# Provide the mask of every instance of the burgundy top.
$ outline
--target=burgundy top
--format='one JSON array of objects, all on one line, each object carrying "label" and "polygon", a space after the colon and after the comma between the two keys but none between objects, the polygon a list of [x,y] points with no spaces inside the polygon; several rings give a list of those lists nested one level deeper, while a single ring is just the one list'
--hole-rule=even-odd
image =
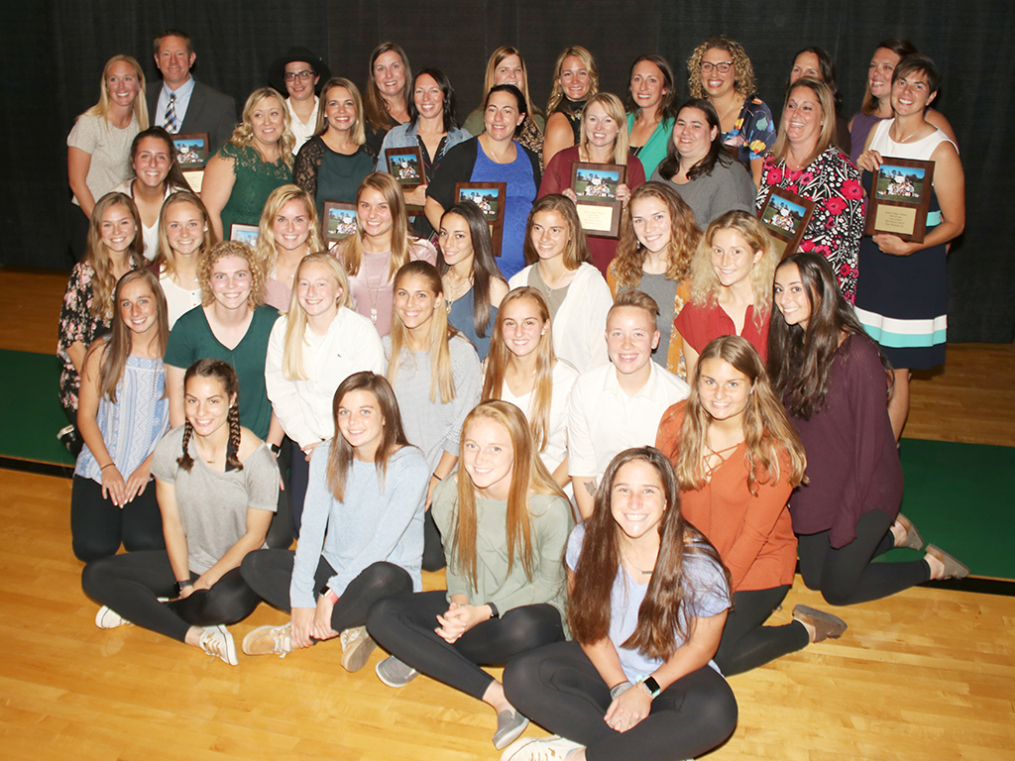
[{"label": "burgundy top", "polygon": [[[736,334],[734,322],[718,303],[712,300],[706,306],[687,302],[674,321],[674,326],[686,343],[700,355],[709,342],[718,337]],[[755,322],[753,305],[748,307],[745,314],[743,331],[740,335],[751,343],[758,352],[763,362],[767,360],[767,347],[769,326],[771,315],[770,310],[763,315],[760,328]]]},{"label": "burgundy top", "polygon": [[[561,193],[565,189],[571,188],[572,163],[580,162],[579,147],[576,145],[560,151],[553,156],[546,168],[537,195],[537,199],[549,194]],[[589,235],[587,240],[592,262],[605,278],[615,254],[619,239],[600,237]],[[640,160],[634,156],[628,156],[626,184],[631,192],[646,181],[644,168]]]},{"label": "burgundy top", "polygon": [[903,492],[903,476],[897,448],[887,409],[887,380],[876,347],[864,336],[851,335],[840,345],[829,373],[827,395],[823,407],[806,421],[789,414],[806,450],[808,483],[797,487],[789,501],[794,531],[798,534],[812,534],[829,530],[831,547],[841,548],[856,538],[856,526],[861,516],[874,510],[881,510],[893,518],[899,513]]}]

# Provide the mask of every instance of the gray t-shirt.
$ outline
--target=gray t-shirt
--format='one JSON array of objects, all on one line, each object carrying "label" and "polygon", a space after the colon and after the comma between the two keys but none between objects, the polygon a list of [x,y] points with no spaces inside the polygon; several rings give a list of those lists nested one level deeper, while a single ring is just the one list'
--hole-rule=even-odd
[{"label": "gray t-shirt", "polygon": [[570,288],[570,283],[560,288],[552,289],[550,287],[541,276],[538,266],[533,266],[529,272],[528,281],[527,285],[537,289],[543,296],[546,301],[550,316],[551,322],[556,319],[556,315],[567,296]]},{"label": "gray t-shirt", "polygon": [[180,467],[176,460],[182,455],[182,442],[185,426],[181,425],[168,433],[155,448],[151,472],[157,479],[175,485],[175,496],[188,546],[188,563],[191,571],[200,574],[210,569],[246,532],[247,508],[276,512],[279,484],[279,470],[275,458],[264,443],[246,458],[242,469],[222,473],[209,469],[198,454],[192,438],[188,448],[195,462],[189,472]]},{"label": "gray t-shirt", "polygon": [[741,210],[755,214],[754,204],[756,195],[756,190],[753,180],[743,165],[734,160],[726,166],[721,161],[717,161],[710,175],[702,175],[690,182],[683,184],[674,183],[668,178],[663,178],[657,168],[651,177],[651,181],[664,181],[672,187],[692,209],[696,224],[700,230],[704,231],[710,222],[728,211]]},{"label": "gray t-shirt", "polygon": [[656,303],[659,309],[657,317],[657,328],[660,333],[660,338],[657,348],[653,351],[652,359],[663,368],[667,368],[669,345],[673,324],[674,316],[673,312],[678,282],[666,278],[665,274],[655,274],[643,273],[638,289],[650,296]]}]

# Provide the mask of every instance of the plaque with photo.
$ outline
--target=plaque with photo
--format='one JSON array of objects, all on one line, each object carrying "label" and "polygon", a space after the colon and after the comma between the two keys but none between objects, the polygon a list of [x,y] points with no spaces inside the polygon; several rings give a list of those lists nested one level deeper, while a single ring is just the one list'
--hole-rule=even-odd
[{"label": "plaque with photo", "polygon": [[884,157],[879,171],[874,174],[869,194],[864,234],[891,233],[906,241],[923,242],[926,234],[926,226],[933,180],[934,162],[930,161]]}]

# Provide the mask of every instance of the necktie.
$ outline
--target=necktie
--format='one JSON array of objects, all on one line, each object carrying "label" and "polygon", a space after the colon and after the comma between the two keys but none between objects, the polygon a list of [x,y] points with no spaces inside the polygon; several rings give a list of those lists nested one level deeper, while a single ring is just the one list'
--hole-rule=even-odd
[{"label": "necktie", "polygon": [[175,110],[176,93],[172,93],[169,99],[166,109],[164,125],[166,131],[172,134],[178,133],[179,127]]}]

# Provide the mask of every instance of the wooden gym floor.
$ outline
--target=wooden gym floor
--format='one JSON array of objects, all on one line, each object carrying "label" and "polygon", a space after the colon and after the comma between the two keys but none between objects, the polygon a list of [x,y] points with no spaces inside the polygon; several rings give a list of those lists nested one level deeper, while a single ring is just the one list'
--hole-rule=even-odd
[{"label": "wooden gym floor", "polygon": [[[134,627],[103,631],[92,624],[96,607],[79,589],[80,563],[70,554],[68,479],[0,470],[0,638],[0,756],[6,759],[186,760],[235,759],[496,759],[490,740],[496,722],[491,709],[423,676],[399,691],[386,687],[371,673],[380,651],[362,672],[350,675],[339,665],[340,645],[333,641],[286,657],[241,657],[235,669],[194,649]],[[912,759],[1015,759],[1015,598],[918,587],[888,599],[840,610],[851,626],[841,640],[817,645],[730,681],[740,703],[739,727],[727,744],[707,757],[714,760],[783,759],[790,761],[908,761]],[[950,345],[946,372],[913,384],[913,412],[907,436],[1013,446],[1015,353],[1012,346]],[[0,269],[0,348],[51,353],[65,275]],[[248,620],[231,628],[238,643],[254,625],[284,623],[284,615],[263,604]],[[794,604],[824,605],[798,581],[773,623],[787,622]],[[424,574],[426,588],[440,588],[442,574]]]}]

